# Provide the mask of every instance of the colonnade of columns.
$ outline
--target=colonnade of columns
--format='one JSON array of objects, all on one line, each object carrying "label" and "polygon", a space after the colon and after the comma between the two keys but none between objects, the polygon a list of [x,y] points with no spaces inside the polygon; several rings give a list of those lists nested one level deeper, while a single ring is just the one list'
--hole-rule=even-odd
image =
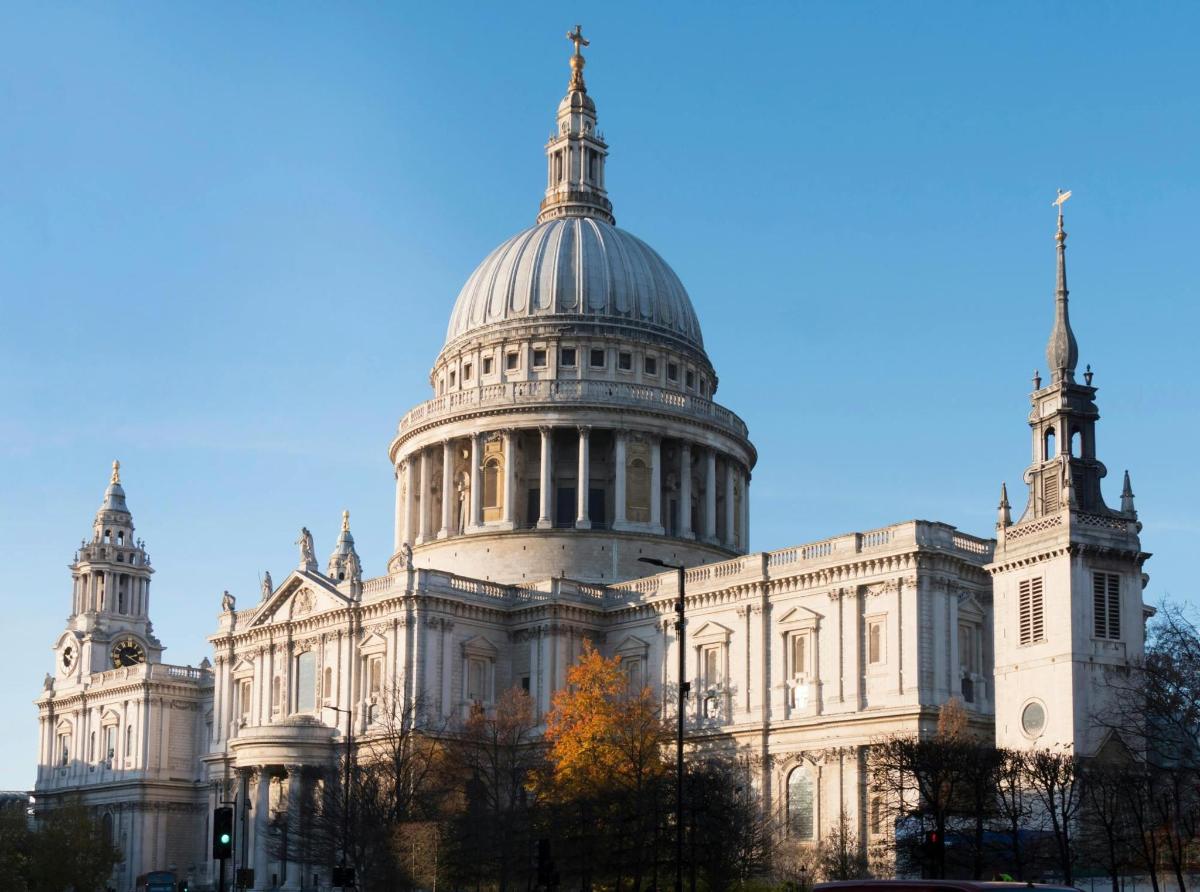
[{"label": "colonnade of columns", "polygon": [[[231,875],[239,868],[251,868],[254,872],[254,889],[270,889],[297,890],[310,887],[311,873],[324,871],[324,865],[307,865],[302,862],[304,823],[307,819],[305,802],[312,798],[316,774],[301,764],[290,763],[239,769],[237,803],[235,814],[233,863],[227,867],[227,887]],[[271,811],[271,785],[276,778],[286,781],[286,804],[274,816]]]},{"label": "colonnade of columns", "polygon": [[[396,468],[395,550],[457,535],[497,530],[607,527],[694,539],[738,550],[748,550],[748,470],[731,456],[699,443],[632,431],[579,425],[572,428],[547,426],[480,432],[446,439],[408,454]],[[531,458],[518,468],[518,450]],[[569,490],[574,497],[570,512],[564,500]],[[670,448],[670,462],[664,462],[664,450]]]}]

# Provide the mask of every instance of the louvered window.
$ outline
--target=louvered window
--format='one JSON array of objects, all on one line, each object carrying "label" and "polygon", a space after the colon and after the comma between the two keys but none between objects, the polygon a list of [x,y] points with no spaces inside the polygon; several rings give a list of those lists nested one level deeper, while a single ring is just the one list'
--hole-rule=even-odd
[{"label": "louvered window", "polygon": [[1037,578],[1022,580],[1019,585],[1019,638],[1022,645],[1036,643],[1044,640],[1043,597],[1043,578]]},{"label": "louvered window", "polygon": [[1115,573],[1093,573],[1094,637],[1105,639],[1117,640],[1121,638],[1120,621],[1120,577]]},{"label": "louvered window", "polygon": [[1053,468],[1043,476],[1043,508],[1045,513],[1051,513],[1059,511],[1059,476],[1056,468]]}]

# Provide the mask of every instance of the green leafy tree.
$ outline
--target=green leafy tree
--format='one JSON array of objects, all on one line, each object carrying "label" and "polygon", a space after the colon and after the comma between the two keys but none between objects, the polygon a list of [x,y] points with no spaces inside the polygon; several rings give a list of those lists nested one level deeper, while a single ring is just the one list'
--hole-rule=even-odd
[{"label": "green leafy tree", "polygon": [[105,836],[99,821],[78,801],[68,801],[38,815],[38,826],[30,838],[27,878],[29,887],[38,890],[72,890],[86,892],[105,888],[114,868],[121,860],[121,854]]}]

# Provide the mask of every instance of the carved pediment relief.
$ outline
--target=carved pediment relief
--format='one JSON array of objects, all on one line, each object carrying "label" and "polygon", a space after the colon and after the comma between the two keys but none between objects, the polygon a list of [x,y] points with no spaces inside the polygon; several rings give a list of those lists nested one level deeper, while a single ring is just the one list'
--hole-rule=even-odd
[{"label": "carved pediment relief", "polygon": [[340,608],[351,603],[350,599],[336,588],[334,583],[317,573],[300,570],[296,570],[289,575],[266,602],[261,605],[250,622],[251,627],[302,619],[310,615]]},{"label": "carved pediment relief", "polygon": [[387,644],[386,638],[381,634],[377,632],[370,632],[362,641],[359,647],[360,651],[365,654],[369,654],[378,653],[386,650]]}]

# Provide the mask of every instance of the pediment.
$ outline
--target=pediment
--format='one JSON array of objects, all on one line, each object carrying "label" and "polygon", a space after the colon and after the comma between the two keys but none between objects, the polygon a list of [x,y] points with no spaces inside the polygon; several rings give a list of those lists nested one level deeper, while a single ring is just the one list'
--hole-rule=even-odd
[{"label": "pediment", "polygon": [[103,712],[100,722],[102,726],[113,724],[120,724],[121,718],[118,712],[112,709],[109,709]]},{"label": "pediment", "polygon": [[642,639],[634,635],[627,635],[621,642],[614,647],[612,652],[616,655],[626,656],[639,655],[645,655],[649,649],[649,644]]},{"label": "pediment", "polygon": [[497,647],[483,635],[473,637],[461,643],[464,655],[469,655],[480,656],[494,659],[498,655],[499,651]]},{"label": "pediment", "polygon": [[252,674],[255,670],[254,662],[250,659],[242,658],[232,667],[231,674],[236,676],[243,674]]},{"label": "pediment", "polygon": [[984,617],[986,612],[984,607],[977,599],[974,594],[965,592],[960,595],[958,609],[960,618],[981,622]]},{"label": "pediment", "polygon": [[713,621],[708,621],[690,636],[693,640],[702,642],[723,641],[727,642],[730,638],[732,634],[732,630],[720,624]]},{"label": "pediment", "polygon": [[359,645],[359,651],[364,654],[378,653],[387,649],[387,639],[377,631],[370,631]]},{"label": "pediment", "polygon": [[776,621],[776,625],[782,628],[789,628],[810,627],[818,625],[823,616],[812,609],[802,605],[798,605],[791,608]]},{"label": "pediment", "polygon": [[351,599],[337,589],[334,583],[318,573],[297,569],[292,572],[258,610],[250,621],[250,626],[254,627],[302,619],[306,616],[344,607],[351,603]]}]

